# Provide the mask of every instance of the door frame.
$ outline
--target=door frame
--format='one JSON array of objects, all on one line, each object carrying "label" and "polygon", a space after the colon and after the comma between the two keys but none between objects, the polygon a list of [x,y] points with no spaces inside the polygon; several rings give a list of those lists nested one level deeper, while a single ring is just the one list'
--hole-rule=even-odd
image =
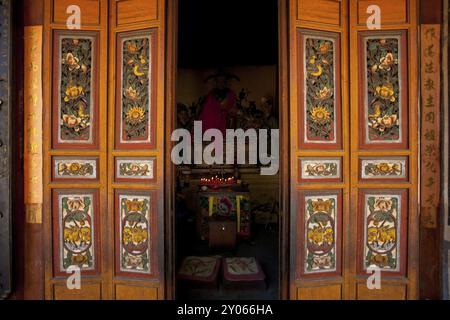
[{"label": "door frame", "polygon": [[[280,205],[279,224],[279,255],[278,259],[279,267],[279,298],[284,300],[289,299],[290,241],[290,219],[290,169],[289,124],[289,57],[288,53],[289,43],[288,35],[289,15],[288,0],[277,0],[278,4],[278,63],[277,68],[278,92],[280,135],[280,154],[288,155],[281,157],[279,165],[279,201]],[[176,175],[175,166],[171,161],[171,149],[174,144],[171,140],[171,134],[176,126],[176,84],[177,74],[178,14],[178,0],[166,0],[167,11],[166,24],[166,87],[166,99],[165,118],[166,122],[165,153],[165,204],[166,212],[165,216],[166,286],[166,299],[176,299],[175,260],[176,255],[175,234],[175,183]]]}]

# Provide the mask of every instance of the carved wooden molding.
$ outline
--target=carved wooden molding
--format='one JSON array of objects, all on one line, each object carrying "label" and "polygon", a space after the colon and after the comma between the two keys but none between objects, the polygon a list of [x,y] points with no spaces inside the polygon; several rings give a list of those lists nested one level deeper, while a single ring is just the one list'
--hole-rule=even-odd
[{"label": "carved wooden molding", "polygon": [[10,169],[11,165],[10,161],[11,157],[10,150],[11,129],[10,116],[10,89],[11,33],[11,0],[0,0],[0,196],[0,294],[0,299],[6,298],[11,290],[11,193],[10,195],[11,186]]}]

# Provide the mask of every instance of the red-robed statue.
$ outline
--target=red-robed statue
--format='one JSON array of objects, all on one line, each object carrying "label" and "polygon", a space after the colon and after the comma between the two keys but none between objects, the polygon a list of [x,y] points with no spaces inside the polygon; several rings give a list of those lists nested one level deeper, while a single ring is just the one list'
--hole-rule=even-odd
[{"label": "red-robed statue", "polygon": [[206,78],[205,82],[211,80],[215,80],[215,86],[206,97],[201,112],[199,116],[199,120],[202,121],[203,131],[204,132],[209,129],[219,129],[225,136],[226,129],[234,127],[236,111],[237,96],[228,86],[229,80],[234,79],[239,81],[238,77],[234,75],[228,74],[221,70],[215,74]]}]

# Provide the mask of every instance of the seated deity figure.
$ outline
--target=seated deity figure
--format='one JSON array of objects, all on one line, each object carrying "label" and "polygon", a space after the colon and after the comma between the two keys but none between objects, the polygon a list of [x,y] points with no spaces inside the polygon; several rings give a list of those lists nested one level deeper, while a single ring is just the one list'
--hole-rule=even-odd
[{"label": "seated deity figure", "polygon": [[199,116],[199,120],[202,121],[203,129],[203,133],[209,129],[219,129],[224,135],[227,128],[234,128],[235,124],[236,108],[237,97],[233,90],[229,88],[229,80],[240,80],[237,76],[227,73],[220,69],[216,74],[211,75],[206,78],[205,82],[212,80],[214,80],[214,87],[208,94],[206,97]]}]

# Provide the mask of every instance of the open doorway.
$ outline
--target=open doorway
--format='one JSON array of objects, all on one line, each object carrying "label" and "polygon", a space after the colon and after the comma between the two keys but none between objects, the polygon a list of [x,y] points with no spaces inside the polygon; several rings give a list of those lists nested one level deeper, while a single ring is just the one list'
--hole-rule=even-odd
[{"label": "open doorway", "polygon": [[[279,280],[280,180],[279,173],[274,175],[261,175],[261,162],[252,164],[247,154],[245,164],[184,164],[176,167],[176,237],[176,270],[177,276],[176,295],[178,299],[279,299]],[[196,121],[202,121],[201,133],[213,127],[224,133],[228,129],[266,129],[269,133],[274,129],[279,129],[278,80],[278,1],[198,0],[178,0],[178,65],[176,81],[177,126],[194,134]],[[235,148],[233,156],[236,160],[238,156]],[[203,142],[203,148],[210,144]]]}]

